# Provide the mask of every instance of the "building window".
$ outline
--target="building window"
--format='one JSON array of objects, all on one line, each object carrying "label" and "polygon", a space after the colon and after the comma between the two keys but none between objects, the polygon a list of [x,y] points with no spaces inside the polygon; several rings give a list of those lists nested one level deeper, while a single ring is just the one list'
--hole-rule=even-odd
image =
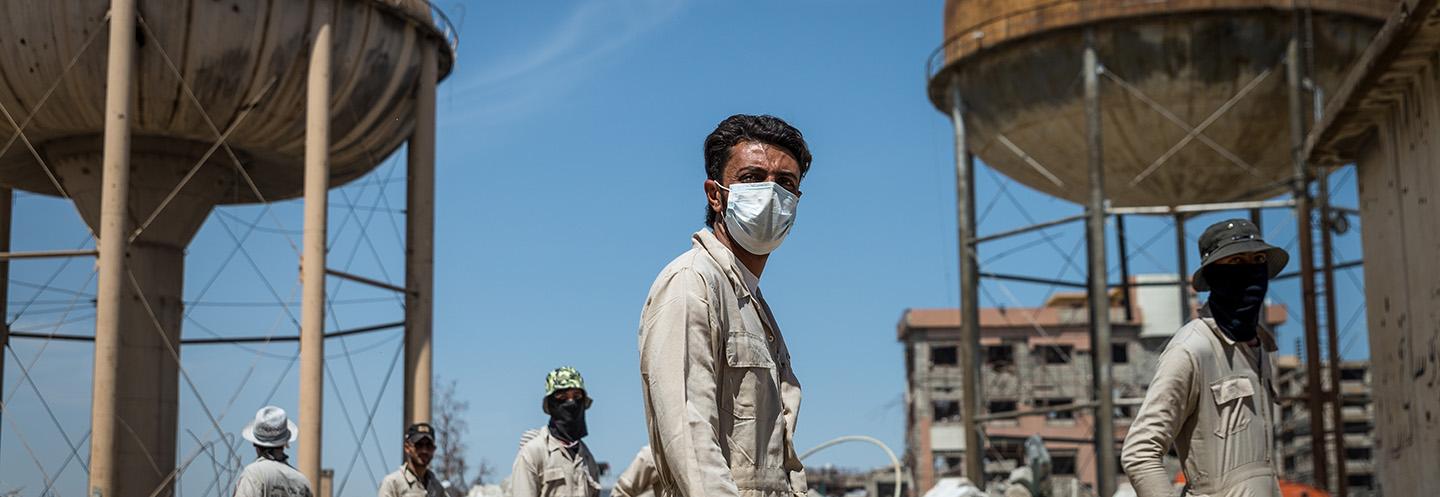
[{"label": "building window", "polygon": [[1040,347],[1039,353],[1040,353],[1043,363],[1048,364],[1065,364],[1069,363],[1073,354],[1073,346],[1065,345],[1049,345]]},{"label": "building window", "polygon": [[1363,380],[1365,376],[1365,371],[1361,368],[1341,368],[1340,375],[1342,380]]},{"label": "building window", "polygon": [[940,346],[931,349],[931,362],[933,366],[954,366],[958,364],[958,358],[957,347],[953,346]]},{"label": "building window", "polygon": [[[1047,398],[1045,399],[1035,399],[1033,403],[1037,409],[1059,406],[1068,405],[1073,403],[1073,399],[1067,398]],[[1064,411],[1054,412],[1052,411],[1045,414],[1047,420],[1074,420],[1074,411]]]},{"label": "building window", "polygon": [[1076,455],[1073,453],[1052,453],[1052,462],[1051,473],[1054,475],[1076,475]]},{"label": "building window", "polygon": [[1283,468],[1286,473],[1292,473],[1296,471],[1296,457],[1292,455],[1283,457]]},{"label": "building window", "polygon": [[1124,364],[1128,363],[1128,346],[1124,343],[1111,344],[1111,348],[1112,364]]},{"label": "building window", "polygon": [[1006,345],[990,346],[986,347],[986,365],[994,367],[1002,367],[1014,364],[1014,349],[1012,345]]},{"label": "building window", "polygon": [[1355,475],[1347,475],[1347,482],[1349,487],[1373,488],[1373,475],[1363,474],[1357,474]]},{"label": "building window", "polygon": [[987,408],[989,413],[993,413],[1012,412],[1018,410],[1018,402],[1011,400],[996,400],[994,401],[989,401]]},{"label": "building window", "polygon": [[946,400],[942,399],[933,401],[933,419],[938,422],[959,421],[961,417],[960,406],[958,400]]},{"label": "building window", "polygon": [[1370,426],[1365,422],[1346,422],[1344,425],[1344,433],[1349,434],[1364,434],[1369,432]]},{"label": "building window", "polygon": [[1372,450],[1369,448],[1365,448],[1345,448],[1346,460],[1368,460],[1372,458]]}]

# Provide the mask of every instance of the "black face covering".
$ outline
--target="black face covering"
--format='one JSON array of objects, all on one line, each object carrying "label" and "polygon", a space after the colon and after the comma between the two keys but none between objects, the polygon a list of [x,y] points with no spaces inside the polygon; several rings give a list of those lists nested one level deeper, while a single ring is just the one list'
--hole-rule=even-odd
[{"label": "black face covering", "polygon": [[1211,291],[1207,306],[1220,329],[1232,339],[1239,342],[1248,342],[1256,338],[1259,319],[1264,306],[1264,298],[1267,291],[1269,278],[1268,264],[1234,264],[1226,265],[1216,264],[1208,266],[1204,269],[1204,276],[1210,287]]},{"label": "black face covering", "polygon": [[546,399],[550,403],[549,410],[551,417],[549,425],[552,434],[566,441],[571,442],[577,441],[588,435],[585,418],[585,407],[580,399],[572,399],[561,402],[554,398]]}]

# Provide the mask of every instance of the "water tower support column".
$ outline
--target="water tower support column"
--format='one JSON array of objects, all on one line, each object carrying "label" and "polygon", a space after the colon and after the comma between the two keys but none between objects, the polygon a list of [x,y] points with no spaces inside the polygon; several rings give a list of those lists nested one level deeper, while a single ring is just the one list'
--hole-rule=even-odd
[{"label": "water tower support column", "polygon": [[128,242],[128,215],[131,99],[136,47],[135,24],[135,0],[111,0],[104,123],[101,198],[99,225],[97,303],[92,392],[91,445],[88,494],[93,497],[115,497],[117,430],[117,376],[119,365],[123,296],[126,285],[125,261]]},{"label": "water tower support column", "polygon": [[[957,82],[951,82],[951,116],[955,131],[956,191],[957,228],[959,241],[960,327],[959,360],[963,367],[961,413],[965,439],[965,475],[978,484],[984,483],[981,433],[976,419],[981,395],[979,386],[981,369],[979,336],[978,265],[975,252],[976,226],[974,175],[974,158],[968,149],[962,96]],[[933,461],[917,461],[917,464],[933,465]],[[931,406],[921,406],[922,410]]]},{"label": "water tower support column", "polygon": [[408,143],[406,227],[405,378],[404,410],[402,420],[406,425],[418,422],[429,422],[431,418],[433,299],[434,211],[435,175],[435,89],[437,82],[437,59],[435,50],[426,48],[423,53],[416,95],[415,129]]},{"label": "water tower support column", "polygon": [[1097,495],[1108,496],[1114,494],[1115,486],[1116,460],[1114,437],[1111,353],[1110,301],[1107,280],[1105,229],[1106,210],[1105,201],[1099,78],[1100,71],[1094,46],[1094,32],[1087,29],[1085,36],[1086,44],[1083,57],[1085,108],[1089,174],[1089,193],[1086,228],[1087,234],[1088,281],[1092,358],[1093,392],[1098,402],[1095,412]]},{"label": "water tower support column", "polygon": [[333,48],[330,23],[319,26],[309,62],[306,113],[303,252],[301,264],[302,294],[302,313],[300,355],[301,369],[298,460],[300,470],[317,490],[321,477],[322,425],[323,414],[324,326],[327,213],[329,178],[329,155],[331,64]]},{"label": "water tower support column", "polygon": [[1301,86],[1302,74],[1298,35],[1300,31],[1298,18],[1296,24],[1297,37],[1291,39],[1287,48],[1287,79],[1289,96],[1290,134],[1295,186],[1294,190],[1302,296],[1307,374],[1307,407],[1309,411],[1313,482],[1319,488],[1333,488],[1329,485],[1324,416],[1324,397],[1322,393],[1314,266],[1315,268],[1311,216],[1312,210],[1308,176],[1303,155],[1305,128],[1304,120],[1305,112]]}]

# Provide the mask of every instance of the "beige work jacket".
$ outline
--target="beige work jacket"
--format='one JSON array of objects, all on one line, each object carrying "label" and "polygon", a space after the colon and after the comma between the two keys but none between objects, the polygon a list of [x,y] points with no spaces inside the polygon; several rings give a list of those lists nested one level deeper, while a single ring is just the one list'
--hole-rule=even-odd
[{"label": "beige work jacket", "polygon": [[573,452],[551,435],[549,429],[542,428],[536,436],[523,444],[512,467],[511,482],[511,497],[598,497],[600,492],[598,464],[582,440]]},{"label": "beige work jacket", "polygon": [[1221,332],[1212,319],[1204,318],[1188,322],[1171,340],[1160,358],[1157,372],[1125,440],[1122,455],[1122,462],[1138,497],[1168,497],[1174,495],[1173,485],[1161,460],[1173,444],[1181,460],[1187,486],[1186,495],[1237,497],[1280,497],[1276,476],[1273,433],[1276,396],[1274,388],[1274,339],[1268,330],[1259,330],[1261,349],[1232,341]]},{"label": "beige work jacket", "polygon": [[378,493],[378,497],[442,497],[444,493],[441,483],[432,470],[426,469],[424,479],[413,473],[406,464],[402,464],[400,468],[389,474],[382,480]]},{"label": "beige work jacket", "polygon": [[707,229],[693,234],[692,248],[670,263],[655,280],[644,307],[639,332],[640,363],[646,416],[658,479],[657,494],[663,497],[756,497],[805,495],[807,490],[803,468],[792,443],[802,394],[784,340],[763,296],[746,288],[733,254]]},{"label": "beige work jacket", "polygon": [[282,461],[277,461],[261,457],[244,468],[237,482],[233,497],[312,497],[309,481],[299,471]]},{"label": "beige work jacket", "polygon": [[621,473],[611,492],[612,497],[654,497],[654,489],[657,477],[653,455],[649,445],[642,447],[628,467]]}]

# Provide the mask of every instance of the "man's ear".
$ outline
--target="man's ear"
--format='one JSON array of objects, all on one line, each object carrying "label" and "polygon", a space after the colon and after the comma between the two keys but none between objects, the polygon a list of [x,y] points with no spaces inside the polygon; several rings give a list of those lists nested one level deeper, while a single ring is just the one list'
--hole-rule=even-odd
[{"label": "man's ear", "polygon": [[724,197],[724,190],[721,189],[719,183],[713,180],[707,179],[704,183],[704,189],[709,207],[712,212],[720,213],[724,211],[725,206]]}]

